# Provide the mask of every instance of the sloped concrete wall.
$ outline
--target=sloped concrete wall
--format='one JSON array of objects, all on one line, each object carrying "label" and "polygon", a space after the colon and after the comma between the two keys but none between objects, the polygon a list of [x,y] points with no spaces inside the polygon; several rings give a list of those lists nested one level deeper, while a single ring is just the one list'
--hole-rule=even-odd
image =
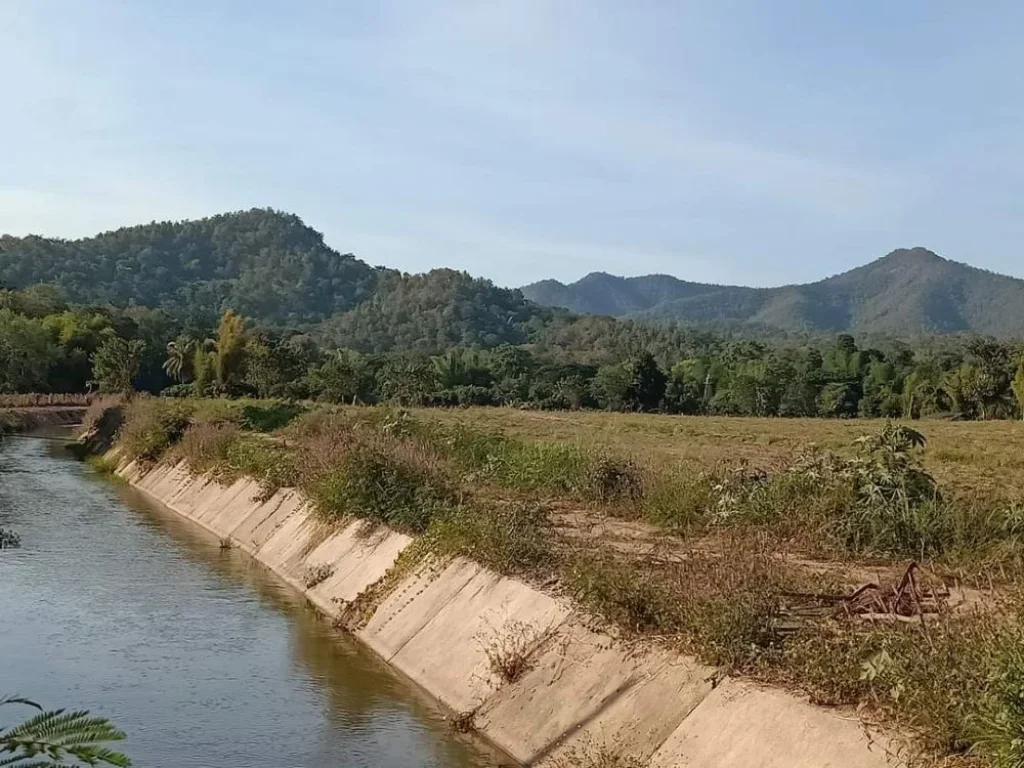
[{"label": "sloped concrete wall", "polygon": [[[606,749],[621,751],[655,768],[879,768],[888,765],[886,741],[871,737],[854,717],[815,707],[794,695],[727,679],[716,684],[715,670],[665,648],[634,649],[585,625],[568,604],[515,579],[502,577],[472,562],[460,559],[444,564],[427,561],[398,581],[357,635],[378,654],[456,712],[474,711],[477,729],[516,760],[526,765],[579,765],[580,756]],[[252,555],[300,590],[331,618],[385,576],[412,538],[359,521],[332,529],[317,520],[300,494],[288,488],[263,499],[257,483],[244,479],[229,485],[189,474],[184,466],[158,466],[146,471],[131,463],[120,471],[134,486]],[[488,654],[503,637],[530,648],[531,668],[513,683],[504,683],[491,672]],[[308,590],[303,583],[309,568],[329,565],[332,575]]]}]

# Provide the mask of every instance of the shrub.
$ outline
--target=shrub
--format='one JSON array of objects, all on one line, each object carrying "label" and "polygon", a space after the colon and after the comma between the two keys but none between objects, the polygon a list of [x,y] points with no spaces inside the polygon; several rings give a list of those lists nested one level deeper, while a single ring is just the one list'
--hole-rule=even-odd
[{"label": "shrub", "polygon": [[241,414],[241,423],[244,429],[256,432],[273,432],[286,426],[305,410],[302,406],[292,403],[280,403],[254,404],[243,406]]},{"label": "shrub", "polygon": [[226,474],[229,467],[228,458],[232,447],[239,438],[239,428],[232,422],[200,422],[192,425],[185,433],[181,440],[172,450],[174,456],[185,460],[191,471],[199,473],[214,471]]},{"label": "shrub", "polygon": [[437,517],[430,526],[426,538],[429,550],[441,555],[460,555],[484,564],[503,574],[515,574],[543,570],[551,566],[555,557],[552,545],[552,533],[547,510],[542,505],[520,502],[501,502],[484,505],[461,505]]},{"label": "shrub", "polygon": [[303,584],[306,589],[312,589],[332,576],[334,572],[334,568],[329,564],[324,563],[316,566],[312,566],[306,569],[303,578]]},{"label": "shrub", "polygon": [[434,459],[406,441],[356,430],[345,443],[331,442],[329,454],[315,451],[316,442],[306,447],[306,451],[317,452],[321,469],[315,469],[304,487],[314,501],[319,515],[334,520],[350,516],[364,517],[415,533],[424,532],[433,517],[455,503],[457,496],[453,485]]},{"label": "shrub", "polygon": [[118,444],[126,458],[150,463],[158,461],[168,449],[179,441],[189,426],[194,404],[189,401],[171,401],[145,397],[136,397],[128,406],[118,439]]}]

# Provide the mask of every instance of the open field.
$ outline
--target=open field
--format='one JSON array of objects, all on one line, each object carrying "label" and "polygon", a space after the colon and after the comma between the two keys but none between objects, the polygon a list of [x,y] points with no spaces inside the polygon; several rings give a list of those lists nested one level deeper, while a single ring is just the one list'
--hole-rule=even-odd
[{"label": "open field", "polygon": [[[861,419],[846,420],[685,416],[592,412],[549,412],[502,408],[472,408],[468,409],[413,409],[417,419],[466,424],[484,430],[493,430],[527,440],[558,441],[579,444],[585,448],[609,451],[669,471],[692,472],[745,462],[768,470],[788,463],[811,445],[852,454],[855,439],[883,428],[885,420]],[[950,421],[926,419],[907,423],[924,434],[927,442],[921,461],[943,487],[965,496],[1024,501],[1024,421]]]}]

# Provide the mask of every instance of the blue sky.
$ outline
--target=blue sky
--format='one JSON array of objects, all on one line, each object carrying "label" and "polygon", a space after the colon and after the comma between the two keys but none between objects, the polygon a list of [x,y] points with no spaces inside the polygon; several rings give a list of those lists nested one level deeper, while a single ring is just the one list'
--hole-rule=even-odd
[{"label": "blue sky", "polygon": [[836,2],[647,2],[643,0],[421,0],[366,2],[192,2],[0,0],[0,232],[76,237],[127,224],[268,205],[297,213],[340,251],[413,272],[448,265],[513,286],[549,276],[569,281],[596,269],[626,275],[663,272],[694,280],[760,285],[812,280],[861,264],[896,247],[918,245],[993,270],[1024,276],[1019,244],[1024,240],[1023,4],[932,0]]}]

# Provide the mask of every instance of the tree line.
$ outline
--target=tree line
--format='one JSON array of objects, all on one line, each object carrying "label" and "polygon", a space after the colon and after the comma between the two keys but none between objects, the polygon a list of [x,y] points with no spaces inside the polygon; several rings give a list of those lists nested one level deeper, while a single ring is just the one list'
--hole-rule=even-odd
[{"label": "tree line", "polygon": [[888,349],[860,345],[846,333],[827,340],[783,343],[716,336],[705,331],[637,326],[604,318],[580,318],[539,326],[520,343],[497,343],[490,347],[454,345],[438,355],[410,349],[364,352],[325,343],[314,334],[260,328],[228,309],[214,328],[190,325],[164,310],[67,305],[51,287],[39,286],[22,291],[0,290],[0,393],[142,390],[173,395],[281,397],[347,403],[392,403],[428,406],[508,405],[542,409],[597,409],[694,414],[854,418],[948,414],[967,419],[1019,418],[1024,404],[1024,346],[976,336],[923,341],[916,345],[894,344]]}]

